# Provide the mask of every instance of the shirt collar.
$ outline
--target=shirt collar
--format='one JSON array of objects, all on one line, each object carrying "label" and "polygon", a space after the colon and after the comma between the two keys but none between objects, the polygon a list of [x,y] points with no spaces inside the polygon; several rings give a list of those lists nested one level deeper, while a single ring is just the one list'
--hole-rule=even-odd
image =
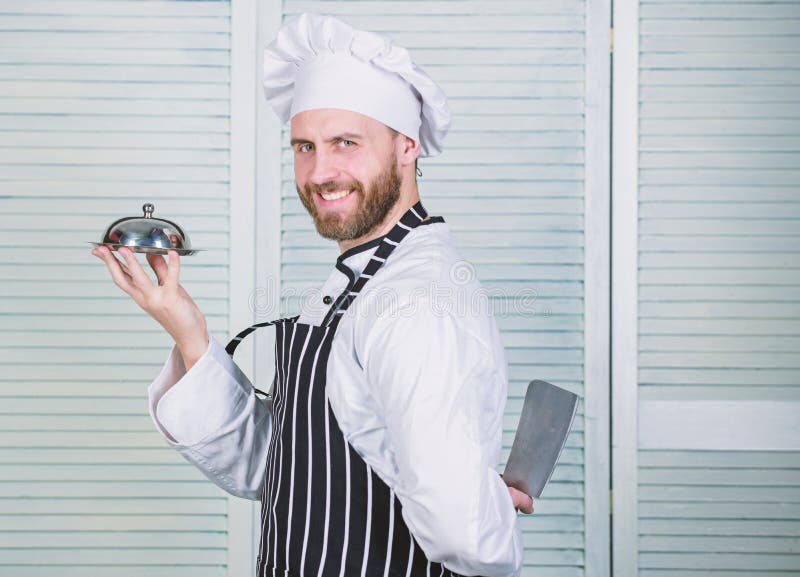
[{"label": "shirt collar", "polygon": [[380,244],[385,235],[373,239],[365,242],[359,245],[352,247],[339,255],[337,259],[337,265],[343,263],[347,260],[350,259],[356,255],[360,254],[375,248]]},{"label": "shirt collar", "polygon": [[[353,279],[359,275],[368,262],[377,247],[383,239],[385,235],[376,238],[355,246],[340,254],[336,262],[336,268]],[[444,223],[444,219],[439,216],[431,216],[420,224],[409,236],[420,230],[424,226],[433,224]],[[408,238],[406,242],[412,239]]]}]

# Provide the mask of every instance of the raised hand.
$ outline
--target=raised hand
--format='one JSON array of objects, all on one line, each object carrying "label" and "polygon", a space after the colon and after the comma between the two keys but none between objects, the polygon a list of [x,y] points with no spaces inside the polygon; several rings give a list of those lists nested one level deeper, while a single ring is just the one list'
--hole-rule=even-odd
[{"label": "raised hand", "polygon": [[179,283],[180,267],[180,257],[173,249],[168,252],[169,264],[161,255],[147,254],[146,257],[159,282],[154,283],[142,267],[131,250],[123,246],[118,251],[126,263],[124,264],[114,256],[109,248],[101,246],[92,250],[92,254],[104,261],[115,284],[127,294],[172,336],[183,358],[187,370],[203,355],[207,347],[208,337],[206,319],[192,299]]}]

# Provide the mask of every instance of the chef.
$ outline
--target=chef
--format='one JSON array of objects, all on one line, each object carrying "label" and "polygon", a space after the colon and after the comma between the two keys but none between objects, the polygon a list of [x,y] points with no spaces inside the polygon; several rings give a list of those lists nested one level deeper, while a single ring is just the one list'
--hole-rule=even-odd
[{"label": "chef", "polygon": [[[120,248],[123,263],[102,246],[92,252],[106,263],[114,282],[164,327],[176,343],[162,371],[149,388],[150,408],[155,425],[169,443],[216,484],[234,495],[262,501],[258,574],[326,577],[448,575],[512,576],[520,573],[523,551],[516,511],[532,512],[531,497],[507,487],[495,469],[500,459],[502,418],[507,389],[506,361],[495,322],[482,302],[480,286],[456,251],[443,218],[428,215],[420,201],[416,178],[416,158],[439,154],[451,117],[442,90],[412,62],[407,51],[383,36],[355,29],[334,17],[305,14],[285,24],[263,57],[265,96],[283,122],[290,122],[297,192],[321,235],[338,243],[341,253],[317,298],[310,298],[298,317],[262,323],[243,331],[225,347],[208,334],[203,315],[179,283],[179,255],[146,255],[158,281],[155,285],[131,252]],[[262,400],[231,358],[238,343],[255,329],[275,331],[275,374],[271,396]]]}]

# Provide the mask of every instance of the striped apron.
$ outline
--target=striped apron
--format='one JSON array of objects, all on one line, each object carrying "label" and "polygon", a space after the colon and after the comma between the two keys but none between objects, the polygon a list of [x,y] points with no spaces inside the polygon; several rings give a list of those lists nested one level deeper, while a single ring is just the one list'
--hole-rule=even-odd
[{"label": "striped apron", "polygon": [[417,202],[382,240],[364,270],[336,300],[320,326],[298,323],[297,317],[253,325],[238,335],[225,349],[232,355],[239,341],[259,327],[274,325],[277,329],[275,348],[276,369],[273,404],[273,424],[261,501],[261,539],[257,567],[257,576],[306,577],[360,577],[455,576],[441,564],[428,560],[403,520],[401,504],[392,491],[345,439],[327,399],[326,390],[327,366],[335,333],[342,315],[404,237],[427,216],[422,204]]}]

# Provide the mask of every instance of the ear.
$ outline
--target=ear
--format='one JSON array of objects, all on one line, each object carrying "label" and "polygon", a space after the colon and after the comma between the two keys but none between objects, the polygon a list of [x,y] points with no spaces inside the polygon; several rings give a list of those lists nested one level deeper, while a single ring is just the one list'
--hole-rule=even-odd
[{"label": "ear", "polygon": [[400,133],[398,133],[396,140],[396,151],[398,163],[402,166],[413,165],[417,158],[419,157],[421,150],[419,142],[412,139]]}]

